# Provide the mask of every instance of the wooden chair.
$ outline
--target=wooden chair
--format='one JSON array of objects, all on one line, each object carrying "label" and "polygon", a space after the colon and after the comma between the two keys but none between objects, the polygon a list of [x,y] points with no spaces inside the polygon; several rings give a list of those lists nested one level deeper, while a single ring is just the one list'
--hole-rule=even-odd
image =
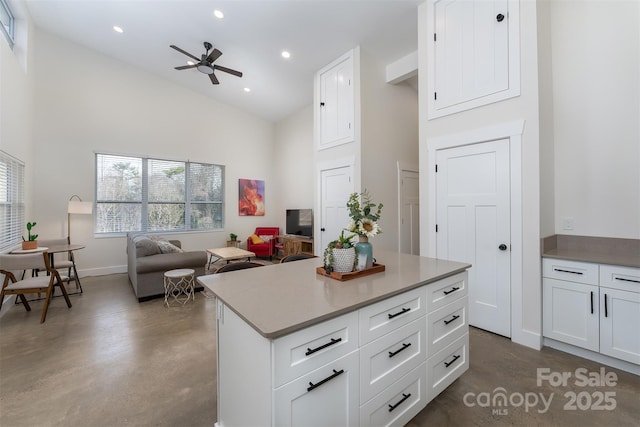
[{"label": "wooden chair", "polygon": [[263,264],[252,262],[238,262],[227,264],[219,268],[214,274],[222,273],[226,272],[239,270],[264,266]]},{"label": "wooden chair", "polygon": [[[65,255],[64,257],[56,257],[54,261],[55,269],[60,272],[65,270],[68,272],[60,277],[69,284],[72,279],[76,282],[76,288],[82,292],[82,288],[79,280],[76,266],[73,251],[69,251],[58,255]],[[62,246],[69,245],[70,243],[69,237],[64,238],[52,239],[39,239],[38,243],[40,247]]]},{"label": "wooden chair", "polygon": [[[4,279],[0,296],[0,310],[5,296],[6,295],[18,295],[27,311],[31,311],[31,308],[24,294],[26,294],[46,292],[40,323],[44,323],[46,318],[47,311],[53,292],[55,286],[59,286],[69,308],[73,307],[72,306],[62,280],[57,270],[50,267],[49,254],[46,252],[43,253],[23,254],[0,254],[0,274],[4,274]],[[26,270],[34,270],[47,271],[47,276],[26,277],[21,280],[17,279],[13,271],[23,271]]]},{"label": "wooden chair", "polygon": [[294,254],[286,256],[285,257],[281,259],[280,263],[284,263],[289,262],[301,260],[312,258],[315,256],[303,253],[297,253],[299,254]]}]

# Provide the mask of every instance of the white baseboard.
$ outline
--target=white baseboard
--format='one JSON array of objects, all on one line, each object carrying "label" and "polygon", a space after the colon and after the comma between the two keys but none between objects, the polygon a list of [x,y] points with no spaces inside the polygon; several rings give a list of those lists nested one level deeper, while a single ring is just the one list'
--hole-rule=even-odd
[{"label": "white baseboard", "polygon": [[548,347],[562,351],[600,363],[637,375],[640,375],[640,366],[629,362],[611,357],[603,354],[578,347],[548,338],[544,338],[544,345]]},{"label": "white baseboard", "polygon": [[542,338],[540,334],[525,330],[521,330],[516,333],[512,333],[511,340],[515,343],[537,350],[541,350],[542,346]]}]

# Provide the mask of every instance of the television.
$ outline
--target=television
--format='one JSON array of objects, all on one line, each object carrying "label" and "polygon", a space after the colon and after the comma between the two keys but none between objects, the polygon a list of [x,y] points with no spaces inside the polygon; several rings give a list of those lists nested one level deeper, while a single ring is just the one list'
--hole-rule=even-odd
[{"label": "television", "polygon": [[312,209],[286,209],[286,235],[293,235],[311,238],[313,237],[313,213]]}]

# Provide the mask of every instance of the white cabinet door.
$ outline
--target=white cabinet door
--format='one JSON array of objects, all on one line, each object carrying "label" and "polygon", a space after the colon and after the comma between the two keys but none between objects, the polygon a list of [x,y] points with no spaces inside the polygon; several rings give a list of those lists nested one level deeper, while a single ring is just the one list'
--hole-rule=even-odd
[{"label": "white cabinet door", "polygon": [[359,369],[358,350],[274,390],[274,424],[278,426],[354,426],[359,424]]},{"label": "white cabinet door", "polygon": [[543,282],[543,336],[594,351],[599,351],[598,286],[564,281],[544,277]]},{"label": "white cabinet door", "polygon": [[318,149],[322,149],[353,141],[354,137],[354,112],[353,53],[349,52],[320,71],[318,75],[320,103],[319,108],[319,134]]},{"label": "white cabinet door", "polygon": [[600,352],[604,354],[631,362],[640,365],[640,293],[608,288],[600,288],[600,307],[601,311],[600,324]]}]

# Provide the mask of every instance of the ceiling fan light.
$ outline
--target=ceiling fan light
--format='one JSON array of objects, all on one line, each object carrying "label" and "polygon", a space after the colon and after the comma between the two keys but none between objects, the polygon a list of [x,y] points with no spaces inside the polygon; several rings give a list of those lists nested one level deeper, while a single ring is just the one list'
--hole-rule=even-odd
[{"label": "ceiling fan light", "polygon": [[213,68],[209,65],[205,64],[200,64],[196,67],[197,69],[197,70],[205,74],[213,74],[214,72]]},{"label": "ceiling fan light", "polygon": [[214,12],[213,13],[216,18],[220,19],[224,18],[224,13],[219,10],[214,10]]}]

